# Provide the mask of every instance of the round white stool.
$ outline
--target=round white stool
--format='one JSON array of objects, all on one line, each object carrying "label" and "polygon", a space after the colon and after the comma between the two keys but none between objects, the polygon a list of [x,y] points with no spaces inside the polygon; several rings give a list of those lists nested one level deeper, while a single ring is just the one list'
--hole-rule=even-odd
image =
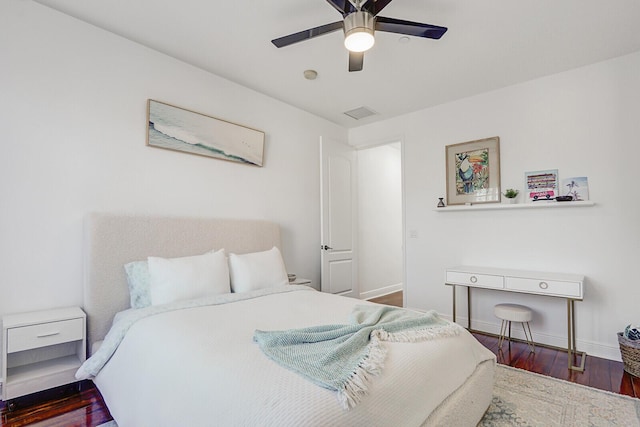
[{"label": "round white stool", "polygon": [[508,333],[509,345],[511,342],[511,322],[518,322],[522,323],[524,334],[531,352],[534,352],[535,350],[529,323],[532,319],[532,310],[525,306],[514,304],[497,304],[494,308],[494,313],[496,317],[502,320],[500,335],[498,343],[499,348],[501,348],[504,341],[508,325]]}]

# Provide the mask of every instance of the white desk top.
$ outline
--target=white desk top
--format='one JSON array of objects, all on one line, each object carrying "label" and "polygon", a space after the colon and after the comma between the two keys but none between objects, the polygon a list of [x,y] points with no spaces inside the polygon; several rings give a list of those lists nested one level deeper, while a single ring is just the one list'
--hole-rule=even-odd
[{"label": "white desk top", "polygon": [[547,272],[472,266],[458,266],[447,268],[445,272],[445,285],[458,285],[476,288],[484,288],[515,292],[567,298],[577,300],[583,300],[583,287],[584,275]]},{"label": "white desk top", "polygon": [[543,280],[552,280],[578,282],[584,282],[584,275],[564,273],[522,270],[474,266],[454,266],[446,268],[446,272],[456,272],[474,274],[482,274],[499,276],[503,276]]}]

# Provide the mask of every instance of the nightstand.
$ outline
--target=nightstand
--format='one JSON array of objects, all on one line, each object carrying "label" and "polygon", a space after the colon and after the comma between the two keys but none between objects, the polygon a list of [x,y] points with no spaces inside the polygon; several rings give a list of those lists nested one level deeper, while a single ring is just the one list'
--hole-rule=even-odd
[{"label": "nightstand", "polygon": [[303,285],[310,286],[311,284],[311,280],[302,278],[298,278],[295,280],[288,283],[291,285]]},{"label": "nightstand", "polygon": [[86,358],[86,314],[78,307],[65,308],[7,315],[2,317],[2,400],[7,400],[55,387],[75,382],[75,373]]}]

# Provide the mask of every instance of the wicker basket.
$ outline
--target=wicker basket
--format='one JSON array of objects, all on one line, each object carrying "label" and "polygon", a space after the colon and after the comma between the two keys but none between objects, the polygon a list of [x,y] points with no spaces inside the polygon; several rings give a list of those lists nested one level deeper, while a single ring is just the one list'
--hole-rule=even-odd
[{"label": "wicker basket", "polygon": [[623,336],[623,333],[618,333],[618,340],[625,371],[636,377],[640,377],[640,340],[631,340]]}]

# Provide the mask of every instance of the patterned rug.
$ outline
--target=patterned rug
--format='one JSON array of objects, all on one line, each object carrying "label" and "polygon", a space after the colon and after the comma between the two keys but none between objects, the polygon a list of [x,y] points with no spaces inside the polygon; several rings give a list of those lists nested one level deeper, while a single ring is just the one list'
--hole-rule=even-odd
[{"label": "patterned rug", "polygon": [[547,427],[563,426],[580,427],[606,427],[611,426],[640,427],[640,400],[576,384],[498,364],[493,400],[479,426],[484,427],[505,427],[509,426],[528,427],[542,426]]},{"label": "patterned rug", "polygon": [[[496,371],[496,382],[492,402],[478,427],[607,427],[613,426],[640,427],[640,399],[615,394],[498,364]],[[114,421],[100,425],[100,427],[118,427]]]}]

